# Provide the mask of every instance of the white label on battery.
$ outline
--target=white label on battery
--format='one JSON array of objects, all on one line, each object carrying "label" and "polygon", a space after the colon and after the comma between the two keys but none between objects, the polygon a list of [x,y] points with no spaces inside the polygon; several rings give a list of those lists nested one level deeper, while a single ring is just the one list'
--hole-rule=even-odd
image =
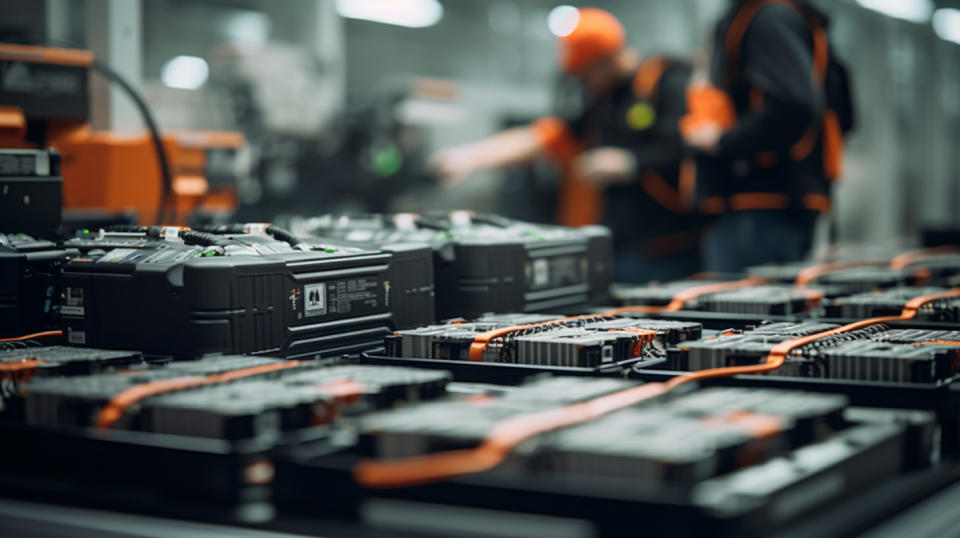
[{"label": "white label on battery", "polygon": [[165,226],[161,231],[161,235],[164,240],[172,242],[182,242],[179,235],[181,228],[176,226]]},{"label": "white label on battery", "polygon": [[536,286],[541,286],[549,283],[549,263],[547,259],[541,258],[533,261],[533,284]]},{"label": "white label on battery", "polygon": [[135,253],[138,250],[127,248],[116,248],[102,255],[97,261],[97,263],[108,263],[121,262],[130,255]]},{"label": "white label on battery", "polygon": [[244,233],[249,234],[262,234],[266,233],[266,229],[271,224],[267,223],[246,223],[244,226]]},{"label": "white label on battery", "polygon": [[36,153],[35,166],[35,172],[37,176],[50,176],[50,163],[49,154],[41,151]]},{"label": "white label on battery", "polygon": [[68,343],[73,344],[86,344],[85,331],[72,330],[68,328]]},{"label": "white label on battery", "polygon": [[303,294],[304,298],[304,314],[306,317],[317,316],[326,314],[326,285],[322,283],[314,284],[305,285]]},{"label": "white label on battery", "polygon": [[60,313],[64,316],[77,317],[85,317],[85,310],[83,306],[76,306],[62,305],[60,309]]},{"label": "white label on battery", "polygon": [[60,308],[61,315],[81,318],[85,316],[84,299],[84,292],[83,288],[75,287],[66,287],[64,295],[65,299],[64,303]]}]

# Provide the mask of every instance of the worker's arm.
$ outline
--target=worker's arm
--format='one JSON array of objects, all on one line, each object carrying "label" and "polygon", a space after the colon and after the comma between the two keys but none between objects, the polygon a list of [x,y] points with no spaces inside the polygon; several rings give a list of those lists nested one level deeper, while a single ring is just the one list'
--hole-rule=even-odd
[{"label": "worker's arm", "polygon": [[432,166],[439,177],[446,180],[458,180],[476,171],[503,167],[530,162],[541,154],[542,149],[540,140],[531,125],[506,130],[475,142],[442,150],[433,157]]},{"label": "worker's arm", "polygon": [[741,51],[740,72],[752,88],[762,93],[762,106],[742,115],[734,126],[720,137],[717,144],[717,153],[729,158],[746,158],[765,151],[783,152],[800,139],[822,108],[824,99],[821,86],[813,77],[813,53],[809,25],[802,15],[784,5],[772,4],[760,9],[744,36]]},{"label": "worker's arm", "polygon": [[527,126],[510,129],[473,143],[444,150],[434,157],[433,166],[439,177],[448,180],[456,181],[475,171],[528,163],[541,156],[546,156],[561,162],[567,162],[575,157],[581,150],[574,124],[560,117],[550,116],[541,119]]},{"label": "worker's arm", "polygon": [[684,144],[679,130],[678,121],[686,111],[685,90],[689,76],[682,70],[667,70],[662,76],[660,83],[659,99],[653,124],[649,126],[648,136],[644,136],[637,143],[620,148],[612,147],[604,147],[584,152],[576,161],[576,168],[580,176],[602,186],[617,183],[626,183],[638,180],[641,172],[663,168],[679,163],[683,156]]}]

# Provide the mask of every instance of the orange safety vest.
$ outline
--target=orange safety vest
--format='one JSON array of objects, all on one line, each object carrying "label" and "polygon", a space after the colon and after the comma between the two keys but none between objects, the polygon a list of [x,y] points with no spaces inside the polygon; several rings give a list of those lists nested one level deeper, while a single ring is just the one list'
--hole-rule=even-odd
[{"label": "orange safety vest", "polygon": [[[561,167],[561,181],[558,196],[558,223],[568,226],[581,226],[595,224],[601,221],[605,205],[604,190],[577,176],[572,167],[573,158],[583,150],[578,140],[573,140],[571,133],[561,133],[564,129],[563,123],[555,118],[545,118],[535,123],[534,127],[549,153],[556,157]],[[688,161],[681,164],[680,189],[674,189],[655,171],[646,171],[640,179],[640,185],[651,198],[669,210],[679,213],[687,213],[695,179],[695,170]],[[634,93],[639,99],[655,103],[659,99],[658,90],[660,80],[663,74],[671,65],[670,61],[658,55],[652,55],[644,60],[638,69],[631,86]]]},{"label": "orange safety vest", "polygon": [[[729,86],[736,79],[742,42],[748,28],[761,8],[767,5],[776,4],[784,5],[802,15],[810,26],[813,36],[814,61],[812,76],[821,87],[825,87],[829,60],[829,47],[826,29],[816,17],[791,0],[752,0],[745,3],[736,14],[728,30],[725,41],[726,61],[725,77]],[[842,171],[843,141],[842,130],[836,112],[826,106],[823,116],[814,120],[802,136],[789,150],[789,155],[792,160],[799,161],[808,157],[815,147],[819,137],[822,137],[824,174],[831,180],[838,180]],[[768,167],[775,164],[777,156],[767,153],[756,155],[755,164],[762,167]],[[751,92],[750,105],[754,108],[762,107],[762,94],[758,91]]]}]

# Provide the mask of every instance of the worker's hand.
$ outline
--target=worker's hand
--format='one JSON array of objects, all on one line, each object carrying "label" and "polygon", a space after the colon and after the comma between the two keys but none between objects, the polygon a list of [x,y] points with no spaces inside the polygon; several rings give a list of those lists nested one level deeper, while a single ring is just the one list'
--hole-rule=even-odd
[{"label": "worker's hand", "polygon": [[713,155],[717,153],[719,148],[719,142],[723,132],[717,124],[707,124],[689,133],[684,133],[684,139],[688,146],[707,154]]},{"label": "worker's hand", "polygon": [[435,153],[429,160],[429,167],[439,181],[451,185],[459,183],[479,168],[472,148],[466,147],[453,147]]},{"label": "worker's hand", "polygon": [[591,182],[601,188],[609,185],[626,183],[631,180],[635,172],[635,158],[630,152],[622,149],[610,147],[604,147],[591,150],[581,153],[576,159],[573,164],[575,174],[583,179]]}]

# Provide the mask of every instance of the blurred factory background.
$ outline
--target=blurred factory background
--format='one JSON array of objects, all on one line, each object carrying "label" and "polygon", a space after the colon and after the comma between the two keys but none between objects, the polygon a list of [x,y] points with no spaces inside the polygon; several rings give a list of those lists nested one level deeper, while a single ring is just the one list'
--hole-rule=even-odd
[{"label": "blurred factory background", "polygon": [[[151,104],[162,128],[239,130],[248,140],[239,188],[241,217],[268,218],[279,212],[375,211],[462,208],[492,211],[530,220],[550,221],[554,214],[556,183],[549,163],[489,174],[481,180],[440,187],[431,176],[426,160],[433,151],[542,116],[550,111],[559,92],[551,20],[568,8],[553,0],[49,0],[32,2],[0,1],[0,41],[41,42],[89,48],[138,86]],[[834,229],[839,242],[873,243],[916,234],[922,227],[960,224],[960,151],[960,0],[822,0],[815,3],[832,17],[830,31],[835,51],[851,67],[858,119],[857,129],[848,142],[845,173],[835,192]],[[643,53],[658,51],[689,58],[705,55],[712,25],[729,3],[725,0],[595,0],[589,4],[609,10],[624,22],[630,43]],[[139,115],[127,100],[98,79],[94,88],[94,126],[123,131],[142,131]]]}]

